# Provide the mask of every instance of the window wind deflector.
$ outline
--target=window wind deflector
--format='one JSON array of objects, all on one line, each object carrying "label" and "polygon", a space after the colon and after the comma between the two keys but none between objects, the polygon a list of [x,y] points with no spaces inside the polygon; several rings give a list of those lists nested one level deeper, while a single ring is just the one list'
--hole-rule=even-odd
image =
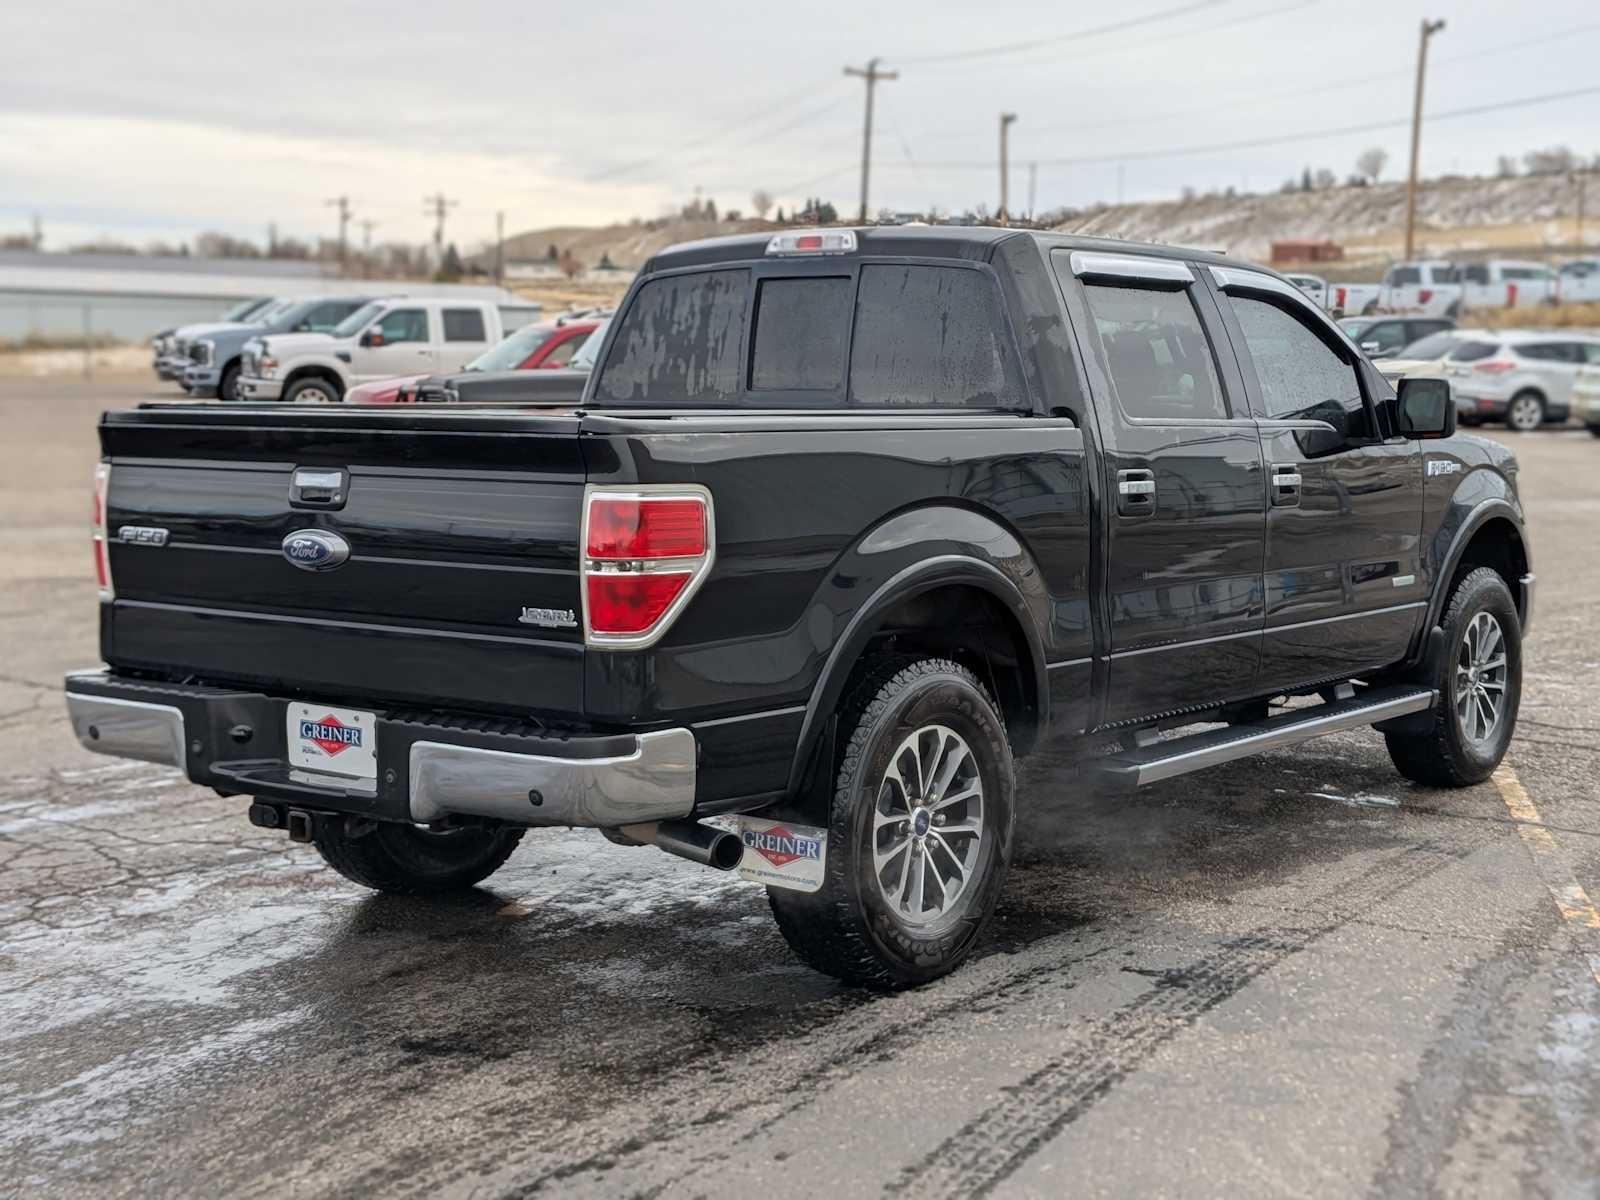
[{"label": "window wind deflector", "polygon": [[1194,276],[1188,265],[1180,261],[1161,258],[1121,254],[1083,251],[1073,251],[1070,255],[1070,264],[1074,275],[1080,278],[1127,279],[1170,284],[1187,284],[1194,282]]},{"label": "window wind deflector", "polygon": [[1216,285],[1221,290],[1239,289],[1288,296],[1300,301],[1304,301],[1304,294],[1286,281],[1260,271],[1231,267],[1214,266],[1209,267]]}]

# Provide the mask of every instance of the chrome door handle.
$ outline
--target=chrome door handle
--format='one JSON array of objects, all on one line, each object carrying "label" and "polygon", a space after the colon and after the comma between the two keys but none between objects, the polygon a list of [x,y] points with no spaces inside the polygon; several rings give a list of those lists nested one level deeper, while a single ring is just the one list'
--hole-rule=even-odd
[{"label": "chrome door handle", "polygon": [[1152,469],[1126,469],[1117,472],[1117,510],[1119,514],[1131,516],[1145,516],[1153,514],[1156,509],[1156,485]]},{"label": "chrome door handle", "polygon": [[1294,464],[1276,464],[1272,467],[1271,478],[1271,488],[1272,504],[1276,506],[1298,506],[1300,502],[1302,476]]}]

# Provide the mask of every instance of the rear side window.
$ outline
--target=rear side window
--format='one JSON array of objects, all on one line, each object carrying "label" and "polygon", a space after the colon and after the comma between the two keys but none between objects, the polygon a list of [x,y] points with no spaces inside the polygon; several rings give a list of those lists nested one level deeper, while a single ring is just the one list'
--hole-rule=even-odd
[{"label": "rear side window", "polygon": [[1364,440],[1371,434],[1357,372],[1352,364],[1339,356],[1321,337],[1293,314],[1267,301],[1245,296],[1230,296],[1230,302],[1240,326],[1259,381],[1268,418],[1324,420],[1348,440]]},{"label": "rear side window", "polygon": [[1513,346],[1514,352],[1522,358],[1535,360],[1568,363],[1575,363],[1583,361],[1583,353],[1580,345],[1576,343],[1553,342],[1549,343],[1530,343]]},{"label": "rear side window", "polygon": [[1028,400],[996,285],[987,273],[975,269],[911,264],[868,264],[861,267],[850,362],[849,401],[856,406],[1028,407]]},{"label": "rear side window", "polygon": [[767,278],[759,284],[756,304],[750,386],[751,390],[835,391],[842,382],[853,286],[850,276],[825,277]]},{"label": "rear side window", "polygon": [[449,342],[483,342],[487,340],[483,315],[481,311],[476,309],[447,309],[443,309],[443,319],[444,341]]},{"label": "rear side window", "polygon": [[1421,282],[1421,274],[1419,269],[1415,267],[1395,267],[1390,270],[1388,277],[1388,283],[1392,286],[1407,286],[1416,285]]},{"label": "rear side window", "polygon": [[1228,417],[1210,348],[1188,291],[1090,284],[1084,288],[1109,367],[1118,400],[1128,418],[1155,420],[1190,419],[1224,419]]},{"label": "rear side window", "polygon": [[1499,349],[1498,344],[1479,341],[1468,341],[1459,345],[1455,350],[1450,353],[1448,360],[1454,362],[1471,362],[1480,361],[1491,357],[1497,353]]},{"label": "rear side window", "polygon": [[738,390],[740,336],[744,313],[747,271],[741,269],[663,276],[641,285],[618,328],[594,393],[598,402],[675,406],[724,404],[735,397]]}]

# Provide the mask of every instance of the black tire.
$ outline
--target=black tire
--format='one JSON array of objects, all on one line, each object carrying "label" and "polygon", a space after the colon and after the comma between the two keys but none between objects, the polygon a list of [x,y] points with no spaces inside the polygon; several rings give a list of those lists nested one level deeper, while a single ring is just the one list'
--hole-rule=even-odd
[{"label": "black tire", "polygon": [[[836,785],[827,816],[827,856],[823,886],[815,894],[768,888],[769,901],[779,928],[791,948],[806,964],[849,985],[888,989],[917,986],[952,972],[969,956],[995,909],[1011,859],[1014,818],[1014,766],[1003,720],[977,679],[965,668],[949,660],[895,656],[872,659],[858,673],[841,706]],[[890,905],[873,862],[874,817],[892,758],[911,734],[929,735],[936,726],[956,734],[971,760],[942,757],[953,742],[938,740],[934,766],[956,763],[944,790],[977,782],[981,788],[978,843],[963,850],[969,868],[947,911],[919,923]],[[923,872],[934,862],[936,872],[955,863],[938,855],[938,847],[962,845],[933,828],[945,818],[923,818],[924,838],[904,837],[907,844],[899,874],[909,894],[915,857],[929,838]],[[961,806],[961,822],[972,819],[972,801]],[[935,873],[943,906],[947,879]],[[916,907],[927,913],[925,890]],[[937,805],[915,806],[932,814]]]},{"label": "black tire", "polygon": [[1586,428],[1591,435],[1600,439],[1600,425],[1587,425]]},{"label": "black tire", "polygon": [[465,828],[439,833],[413,825],[390,822],[354,824],[336,817],[317,818],[312,839],[326,863],[351,881],[381,892],[409,895],[437,894],[465,890],[484,880],[507,861],[525,832],[519,828],[492,830]]},{"label": "black tire", "polygon": [[[1505,421],[1508,429],[1517,432],[1532,432],[1541,426],[1547,418],[1545,398],[1538,392],[1532,389],[1524,389],[1512,397],[1507,406]],[[1537,416],[1529,419],[1518,416],[1519,402],[1532,401],[1537,410]]]},{"label": "black tire", "polygon": [[297,403],[303,395],[319,394],[327,399],[316,399],[308,397],[307,403],[337,403],[342,401],[343,396],[342,389],[335,384],[319,377],[307,377],[299,380],[292,384],[282,393],[281,400],[286,403]]},{"label": "black tire", "polygon": [[[1439,691],[1439,701],[1424,716],[1428,728],[1417,732],[1385,732],[1385,740],[1393,763],[1404,777],[1418,783],[1439,787],[1465,787],[1487,780],[1503,758],[1513,735],[1520,701],[1521,675],[1521,630],[1517,609],[1505,581],[1492,568],[1482,567],[1470,571],[1456,582],[1442,619],[1445,649],[1428,682]],[[1478,615],[1488,613],[1497,624],[1503,638],[1505,665],[1502,706],[1496,724],[1482,741],[1470,739],[1457,710],[1461,677],[1458,665],[1469,627]]]},{"label": "black tire", "polygon": [[224,370],[221,376],[218,388],[218,398],[223,401],[234,402],[239,401],[238,386],[241,370],[239,363],[231,363]]}]

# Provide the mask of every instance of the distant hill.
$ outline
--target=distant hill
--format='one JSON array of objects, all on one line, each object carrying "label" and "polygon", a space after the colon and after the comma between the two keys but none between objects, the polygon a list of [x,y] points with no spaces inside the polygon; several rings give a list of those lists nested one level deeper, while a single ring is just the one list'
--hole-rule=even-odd
[{"label": "distant hill", "polygon": [[672,220],[593,227],[556,227],[529,231],[507,238],[505,252],[508,262],[545,259],[552,244],[562,254],[569,252],[585,267],[595,267],[606,254],[618,268],[638,268],[653,254],[672,244],[699,239],[778,228],[775,223],[756,220]]},{"label": "distant hill", "polygon": [[[1357,264],[1384,261],[1402,254],[1405,213],[1405,184],[1385,183],[1367,187],[1341,187],[1317,191],[1258,195],[1207,195],[1190,200],[1109,206],[1082,213],[1057,226],[1066,231],[1219,250],[1243,259],[1266,260],[1273,240],[1305,237],[1330,239],[1345,246],[1347,257]],[[1418,253],[1428,256],[1492,251],[1531,253],[1570,248],[1574,241],[1577,188],[1565,175],[1504,178],[1450,178],[1423,182],[1418,191]],[[1590,186],[1590,209],[1600,209],[1600,187]],[[1589,242],[1600,240],[1600,220],[1594,220]]]},{"label": "distant hill", "polygon": [[[1342,187],[1306,192],[1202,196],[1187,200],[1103,206],[1075,215],[1056,228],[1095,235],[1219,250],[1241,259],[1266,261],[1272,241],[1289,238],[1328,238],[1346,247],[1347,262],[1329,265],[1323,273],[1336,277],[1370,274],[1372,266],[1400,256],[1403,246],[1405,188],[1402,183],[1384,183],[1368,187]],[[1418,196],[1418,254],[1467,255],[1495,252],[1531,256],[1570,249],[1575,235],[1576,187],[1564,174],[1505,178],[1449,178],[1423,182]],[[606,255],[618,268],[635,269],[656,252],[676,242],[780,228],[774,222],[676,219],[592,227],[565,226],[527,231],[506,239],[506,254],[509,261],[543,260],[551,245],[591,269]],[[1591,179],[1591,243],[1600,242],[1600,175]]]}]

